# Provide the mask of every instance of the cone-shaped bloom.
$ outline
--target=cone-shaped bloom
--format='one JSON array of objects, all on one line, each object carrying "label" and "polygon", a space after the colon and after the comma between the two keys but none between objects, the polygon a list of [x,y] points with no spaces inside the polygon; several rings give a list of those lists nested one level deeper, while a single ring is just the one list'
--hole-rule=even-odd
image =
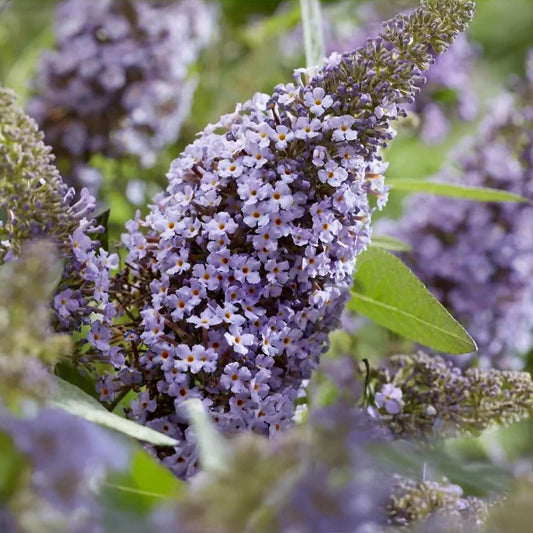
[{"label": "cone-shaped bloom", "polygon": [[54,165],[50,150],[43,142],[43,134],[39,131],[35,122],[16,106],[15,95],[10,91],[0,87],[0,263],[13,260],[18,256],[25,242],[39,238],[49,239],[56,247],[59,257],[65,261],[63,275],[54,300],[54,304],[60,328],[67,330],[77,329],[82,322],[89,322],[91,313],[96,312],[102,315],[102,322],[107,323],[113,315],[108,293],[110,271],[118,265],[118,256],[99,248],[98,240],[91,238],[104,230],[94,219],[95,200],[86,189],[82,189],[79,201],[74,201],[74,190],[67,187]]},{"label": "cone-shaped bloom", "polygon": [[0,87],[0,263],[17,255],[26,240],[45,236],[57,243],[63,242],[74,230],[83,216],[85,211],[94,207],[88,198],[85,205],[72,206],[73,194],[63,182],[53,162],[50,150],[43,142],[43,134],[39,132],[35,123],[16,106],[16,98],[13,92]]},{"label": "cone-shaped bloom", "polygon": [[[167,449],[159,454],[180,477],[195,471],[194,440],[182,402],[190,397],[201,397],[222,431],[250,430],[271,436],[291,422],[296,397],[303,380],[309,378],[327,344],[329,331],[335,328],[349,293],[357,255],[368,245],[370,234],[371,200],[382,206],[386,200],[379,149],[394,137],[391,122],[404,113],[403,106],[413,100],[422,71],[429,68],[435,52],[442,52],[466,25],[473,12],[473,2],[428,0],[417,10],[386,22],[381,36],[355,52],[330,57],[316,76],[309,80],[305,71],[297,72],[297,83],[277,86],[272,95],[259,94],[213,125],[209,125],[170,167],[168,190],[156,197],[147,218],[131,221],[123,241],[129,249],[128,268],[117,280],[116,289],[125,293],[121,300],[133,324],[128,332],[116,330],[114,349],[122,351],[124,363],[100,385],[103,399],[110,399],[117,391],[143,386],[158,406],[142,411],[136,403],[134,417],[183,441],[170,456]],[[141,306],[137,316],[130,307]]]}]

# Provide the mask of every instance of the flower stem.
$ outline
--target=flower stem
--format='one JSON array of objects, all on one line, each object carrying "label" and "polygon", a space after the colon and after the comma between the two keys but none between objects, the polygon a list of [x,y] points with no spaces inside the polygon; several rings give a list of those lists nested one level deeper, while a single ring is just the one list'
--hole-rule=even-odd
[{"label": "flower stem", "polygon": [[322,62],[325,55],[320,0],[300,0],[306,59],[306,67],[318,67]]}]

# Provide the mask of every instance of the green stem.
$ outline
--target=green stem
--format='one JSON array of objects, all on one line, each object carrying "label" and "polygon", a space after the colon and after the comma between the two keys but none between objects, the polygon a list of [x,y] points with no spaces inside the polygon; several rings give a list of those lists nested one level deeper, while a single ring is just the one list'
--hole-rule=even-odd
[{"label": "green stem", "polygon": [[322,18],[321,13],[320,0],[300,0],[306,59],[306,66],[316,68],[322,63],[325,53],[322,24]]}]

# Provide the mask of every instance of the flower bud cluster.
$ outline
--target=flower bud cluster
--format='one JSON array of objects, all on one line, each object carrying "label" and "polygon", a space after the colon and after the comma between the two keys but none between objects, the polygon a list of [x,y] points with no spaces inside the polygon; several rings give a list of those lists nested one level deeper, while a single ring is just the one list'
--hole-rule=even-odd
[{"label": "flower bud cluster", "polygon": [[[441,56],[435,53],[435,63],[425,77],[425,82],[415,102],[407,108],[409,113],[413,113],[417,130],[423,140],[429,144],[441,142],[447,134],[452,120],[472,121],[477,113],[477,103],[471,81],[471,77],[477,53],[475,48],[465,35],[460,35],[450,47],[447,53]],[[382,20],[394,11],[395,3],[388,1],[358,3],[354,6],[349,2],[323,9],[325,44],[327,53],[348,51],[364,45],[367,39],[379,32]],[[294,56],[295,48],[300,48],[302,30],[300,26],[282,41],[282,50],[288,51]],[[354,29],[354,23],[359,26]],[[293,46],[293,41],[299,44]]]},{"label": "flower bud cluster", "polygon": [[461,486],[450,484],[446,479],[442,482],[428,481],[417,482],[411,479],[400,476],[395,476],[396,478],[388,510],[390,523],[396,526],[415,525],[417,531],[425,531],[437,533],[444,533],[452,531],[459,533],[470,533],[481,532],[489,511],[489,504],[482,499],[470,496],[464,497]]},{"label": "flower bud cluster", "polygon": [[102,400],[111,400],[131,389],[142,391],[129,412],[133,418],[183,442],[170,456],[165,449],[159,453],[176,474],[186,477],[196,470],[195,444],[183,405],[186,398],[201,398],[221,431],[249,430],[272,435],[291,423],[296,398],[303,380],[309,378],[328,342],[328,333],[336,326],[350,290],[357,255],[369,244],[371,200],[382,206],[387,193],[382,174],[385,167],[378,152],[393,136],[391,122],[404,113],[402,107],[413,100],[421,71],[430,67],[433,50],[441,53],[472,16],[472,2],[428,2],[408,16],[399,16],[386,24],[382,35],[354,53],[333,55],[309,82],[305,71],[298,72],[297,83],[277,86],[271,96],[259,94],[213,125],[209,125],[170,167],[168,190],[156,197],[147,218],[131,220],[122,242],[128,247],[127,268],[117,277],[112,288],[130,321],[110,328],[101,321],[93,323],[88,341],[114,365],[116,370],[100,386]]},{"label": "flower bud cluster", "polygon": [[177,139],[183,122],[189,112],[197,80],[189,75],[189,69],[210,39],[214,30],[216,9],[201,0],[182,0],[171,3],[127,0],[66,0],[58,5],[56,24],[56,48],[43,54],[35,86],[36,96],[28,103],[28,110],[46,133],[46,139],[76,185],[89,187],[93,193],[98,187],[98,173],[87,165],[91,155],[96,153],[114,157],[130,154],[139,159],[143,166],[153,166],[157,153]]},{"label": "flower bud cluster", "polygon": [[110,321],[114,314],[114,307],[110,304],[109,295],[110,271],[118,266],[118,254],[110,254],[99,246],[99,242],[95,238],[104,230],[94,220],[95,200],[86,189],[82,189],[79,201],[74,201],[74,190],[67,187],[53,163],[49,148],[43,142],[43,134],[39,131],[35,122],[16,106],[14,93],[0,87],[0,214],[5,213],[5,220],[0,219],[0,263],[14,260],[19,254],[25,242],[40,238],[49,240],[56,247],[60,258],[66,261],[54,302],[59,328],[66,331],[77,330],[81,324],[89,322],[91,313],[100,313],[102,321]]},{"label": "flower bud cluster", "polygon": [[42,141],[43,135],[38,130],[35,123],[16,106],[16,98],[13,92],[0,87],[0,263],[16,257],[25,241],[40,237],[46,237],[57,243],[64,241],[74,230],[79,221],[94,205],[72,205],[73,193],[66,187],[54,165],[50,150]]},{"label": "flower bud cluster", "polygon": [[61,272],[52,247],[46,243],[30,243],[23,250],[18,259],[0,266],[0,293],[2,297],[0,304],[0,404],[16,409],[23,398],[43,399],[48,397],[52,388],[46,366],[55,363],[59,356],[67,353],[70,346],[68,337],[55,334],[51,326],[52,312],[50,308],[50,298]]},{"label": "flower bud cluster", "polygon": [[[528,203],[473,203],[465,200],[415,197],[408,199],[400,225],[395,221],[381,228],[414,245],[414,252],[406,256],[407,261],[419,277],[468,329],[478,344],[481,365],[504,368],[522,368],[523,357],[533,346],[533,248],[532,206]],[[533,201],[533,60],[532,53],[526,78],[514,84],[513,90],[496,101],[475,138],[471,140],[467,149],[461,148],[456,168],[446,168],[437,176],[437,180],[474,186],[489,186],[520,194]]]},{"label": "flower bud cluster", "polygon": [[[464,371],[439,356],[420,352],[413,356],[397,355],[390,358],[385,366],[376,371],[374,385],[375,389],[383,392],[386,387],[399,391],[401,406],[399,410],[389,408],[385,400],[379,410],[382,422],[398,438],[425,440],[458,436],[463,433],[476,434],[495,424],[507,425],[528,417],[533,409],[533,382],[528,372],[471,369]],[[395,407],[395,396],[389,393],[389,403]]]}]

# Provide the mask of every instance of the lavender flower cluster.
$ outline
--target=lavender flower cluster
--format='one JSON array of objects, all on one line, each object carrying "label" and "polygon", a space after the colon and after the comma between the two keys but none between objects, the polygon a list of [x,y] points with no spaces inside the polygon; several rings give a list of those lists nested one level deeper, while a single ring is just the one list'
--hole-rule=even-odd
[{"label": "lavender flower cluster", "polygon": [[103,321],[111,322],[116,310],[109,300],[110,273],[118,264],[118,255],[109,253],[99,246],[98,236],[105,230],[95,220],[95,199],[83,188],[79,200],[74,202],[75,191],[67,187],[53,163],[49,148],[43,142],[43,135],[33,120],[17,107],[15,95],[11,91],[0,88],[0,213],[6,213],[5,219],[0,219],[0,262],[13,261],[19,254],[24,243],[36,239],[49,239],[56,248],[60,258],[65,260],[65,265],[54,301],[59,329],[66,331],[78,330],[81,325],[89,323],[92,312],[100,314]]},{"label": "lavender flower cluster", "polygon": [[35,86],[36,96],[28,103],[28,110],[46,133],[46,139],[65,167],[64,174],[72,177],[76,185],[89,187],[95,193],[99,184],[98,171],[86,165],[94,153],[115,157],[131,154],[138,158],[143,166],[153,166],[157,153],[177,139],[183,122],[189,112],[197,80],[189,75],[189,69],[212,36],[216,17],[215,7],[200,0],[182,0],[170,3],[124,0],[66,0],[58,6],[56,24],[56,49],[43,54]]},{"label": "lavender flower cluster", "polygon": [[375,371],[372,382],[377,392],[375,396],[378,418],[396,438],[420,440],[453,437],[466,433],[477,435],[493,425],[508,425],[528,417],[533,409],[533,382],[529,372],[488,370],[471,368],[464,371],[439,356],[420,352],[412,356],[397,355],[390,358],[385,366]]},{"label": "lavender flower cluster", "polygon": [[174,452],[158,451],[161,458],[178,476],[187,477],[196,470],[195,444],[182,403],[189,397],[201,398],[220,430],[232,432],[243,429],[272,435],[292,422],[295,400],[303,380],[309,378],[349,295],[356,256],[368,245],[372,196],[380,208],[387,199],[382,173],[385,167],[377,153],[393,136],[391,121],[404,114],[402,107],[413,100],[421,71],[430,67],[433,51],[442,52],[472,17],[473,2],[427,0],[419,10],[386,23],[382,35],[354,53],[333,55],[314,79],[306,81],[307,72],[297,72],[298,84],[278,85],[271,96],[259,94],[207,129],[170,167],[168,189],[156,198],[148,216],[130,221],[123,241],[129,250],[126,266],[110,288],[120,305],[117,312],[130,318],[110,328],[107,316],[93,323],[87,341],[117,369],[100,384],[101,400],[111,401],[130,390],[142,391],[128,413],[134,418],[183,442]]},{"label": "lavender flower cluster", "polygon": [[[479,345],[479,357],[482,365],[504,368],[522,368],[524,355],[533,347],[533,282],[533,248],[532,207],[528,204],[489,204],[430,197],[412,197],[407,201],[401,222],[392,221],[381,228],[416,246],[406,259],[418,276],[469,330]],[[469,142],[467,148],[461,147],[456,168],[446,168],[437,176],[437,180],[474,186],[489,186],[523,195],[531,200],[533,194],[533,55],[530,55],[526,77],[493,104],[476,137]]]},{"label": "lavender flower cluster", "polygon": [[[426,82],[416,100],[408,109],[409,114],[413,112],[417,131],[425,143],[432,144],[440,142],[448,135],[452,120],[472,121],[477,115],[477,101],[471,82],[474,65],[478,52],[465,35],[460,35],[444,55],[435,54],[435,63],[426,76]],[[325,45],[328,53],[349,51],[364,45],[367,39],[379,31],[383,18],[394,12],[395,2],[382,1],[359,3],[354,7],[350,1],[324,10],[324,23]],[[292,35],[286,37],[282,42],[282,50],[294,54],[293,40],[299,48],[301,41],[301,28],[297,28]],[[354,22],[358,22],[359,26],[354,30]]]}]

